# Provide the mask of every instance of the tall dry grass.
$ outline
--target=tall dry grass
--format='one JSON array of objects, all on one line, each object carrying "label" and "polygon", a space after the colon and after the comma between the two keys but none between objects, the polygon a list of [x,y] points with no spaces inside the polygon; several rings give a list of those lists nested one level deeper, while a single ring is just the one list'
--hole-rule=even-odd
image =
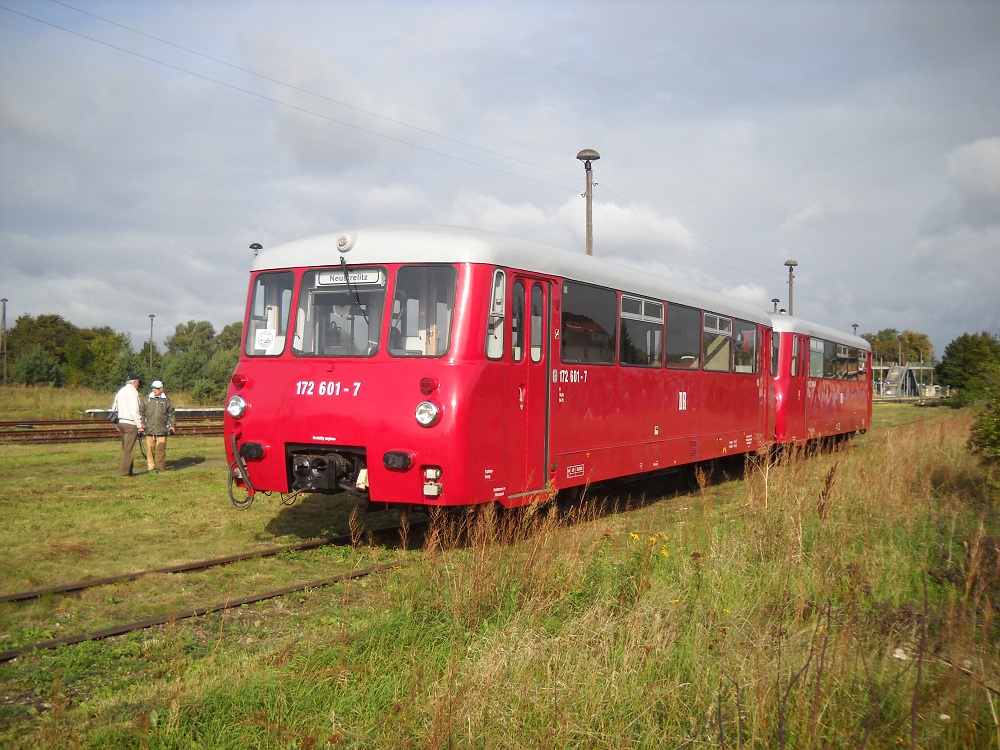
[{"label": "tall dry grass", "polygon": [[[592,503],[568,518],[550,513],[437,524],[426,555],[432,593],[412,604],[468,648],[458,650],[431,690],[430,747],[460,736],[465,746],[519,744],[533,746],[641,747],[683,742],[723,747],[980,747],[1000,740],[995,712],[1000,669],[995,608],[1000,595],[995,506],[977,464],[964,451],[970,420],[963,416],[884,431],[831,453],[760,456],[749,462],[744,482],[712,485],[704,473],[698,480],[700,501],[685,514],[673,512],[665,501],[623,517]],[[462,541],[462,554],[441,554]]]}]

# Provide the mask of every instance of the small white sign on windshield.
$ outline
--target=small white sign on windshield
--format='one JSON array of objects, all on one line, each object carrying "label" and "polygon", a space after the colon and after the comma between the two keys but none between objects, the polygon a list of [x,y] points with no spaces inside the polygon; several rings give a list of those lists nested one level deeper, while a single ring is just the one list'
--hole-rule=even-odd
[{"label": "small white sign on windshield", "polygon": [[[349,280],[352,285],[368,285],[385,286],[385,281],[381,269],[356,269],[349,271]],[[317,273],[316,280],[317,286],[322,286],[345,285],[345,279],[344,273],[341,269],[336,271],[322,272]]]}]

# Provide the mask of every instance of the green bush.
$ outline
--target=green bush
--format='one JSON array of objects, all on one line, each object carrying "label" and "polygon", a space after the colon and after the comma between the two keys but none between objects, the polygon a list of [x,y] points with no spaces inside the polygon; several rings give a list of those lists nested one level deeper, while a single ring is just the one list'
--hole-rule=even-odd
[{"label": "green bush", "polygon": [[34,344],[15,363],[13,374],[15,382],[24,385],[51,385],[57,387],[63,385],[63,374],[59,361],[39,344]]},{"label": "green bush", "polygon": [[986,406],[979,414],[973,425],[969,442],[970,450],[991,464],[1000,461],[1000,367],[994,367],[984,378],[984,390],[986,398]]}]

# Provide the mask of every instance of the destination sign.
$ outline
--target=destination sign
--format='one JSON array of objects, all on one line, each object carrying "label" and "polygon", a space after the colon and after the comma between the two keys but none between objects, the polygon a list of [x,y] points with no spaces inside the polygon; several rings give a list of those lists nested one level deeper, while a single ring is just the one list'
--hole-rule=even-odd
[{"label": "destination sign", "polygon": [[[351,285],[385,286],[385,279],[381,269],[355,269],[349,271],[349,278]],[[342,270],[317,273],[316,282],[317,287],[324,286],[345,285],[345,277]]]}]

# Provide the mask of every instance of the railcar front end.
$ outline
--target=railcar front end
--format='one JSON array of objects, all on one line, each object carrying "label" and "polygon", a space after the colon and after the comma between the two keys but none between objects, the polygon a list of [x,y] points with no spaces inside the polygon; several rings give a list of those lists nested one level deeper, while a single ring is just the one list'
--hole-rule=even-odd
[{"label": "railcar front end", "polygon": [[248,504],[256,492],[349,492],[375,501],[408,504],[457,504],[469,502],[479,489],[468,486],[468,451],[478,446],[461,409],[485,385],[481,365],[461,359],[463,322],[471,307],[485,307],[486,301],[464,291],[474,270],[467,264],[408,263],[340,262],[334,252],[326,265],[263,267],[253,272],[246,316],[243,352],[232,379],[225,420],[227,453],[231,466],[231,485],[248,497],[233,503]]}]

